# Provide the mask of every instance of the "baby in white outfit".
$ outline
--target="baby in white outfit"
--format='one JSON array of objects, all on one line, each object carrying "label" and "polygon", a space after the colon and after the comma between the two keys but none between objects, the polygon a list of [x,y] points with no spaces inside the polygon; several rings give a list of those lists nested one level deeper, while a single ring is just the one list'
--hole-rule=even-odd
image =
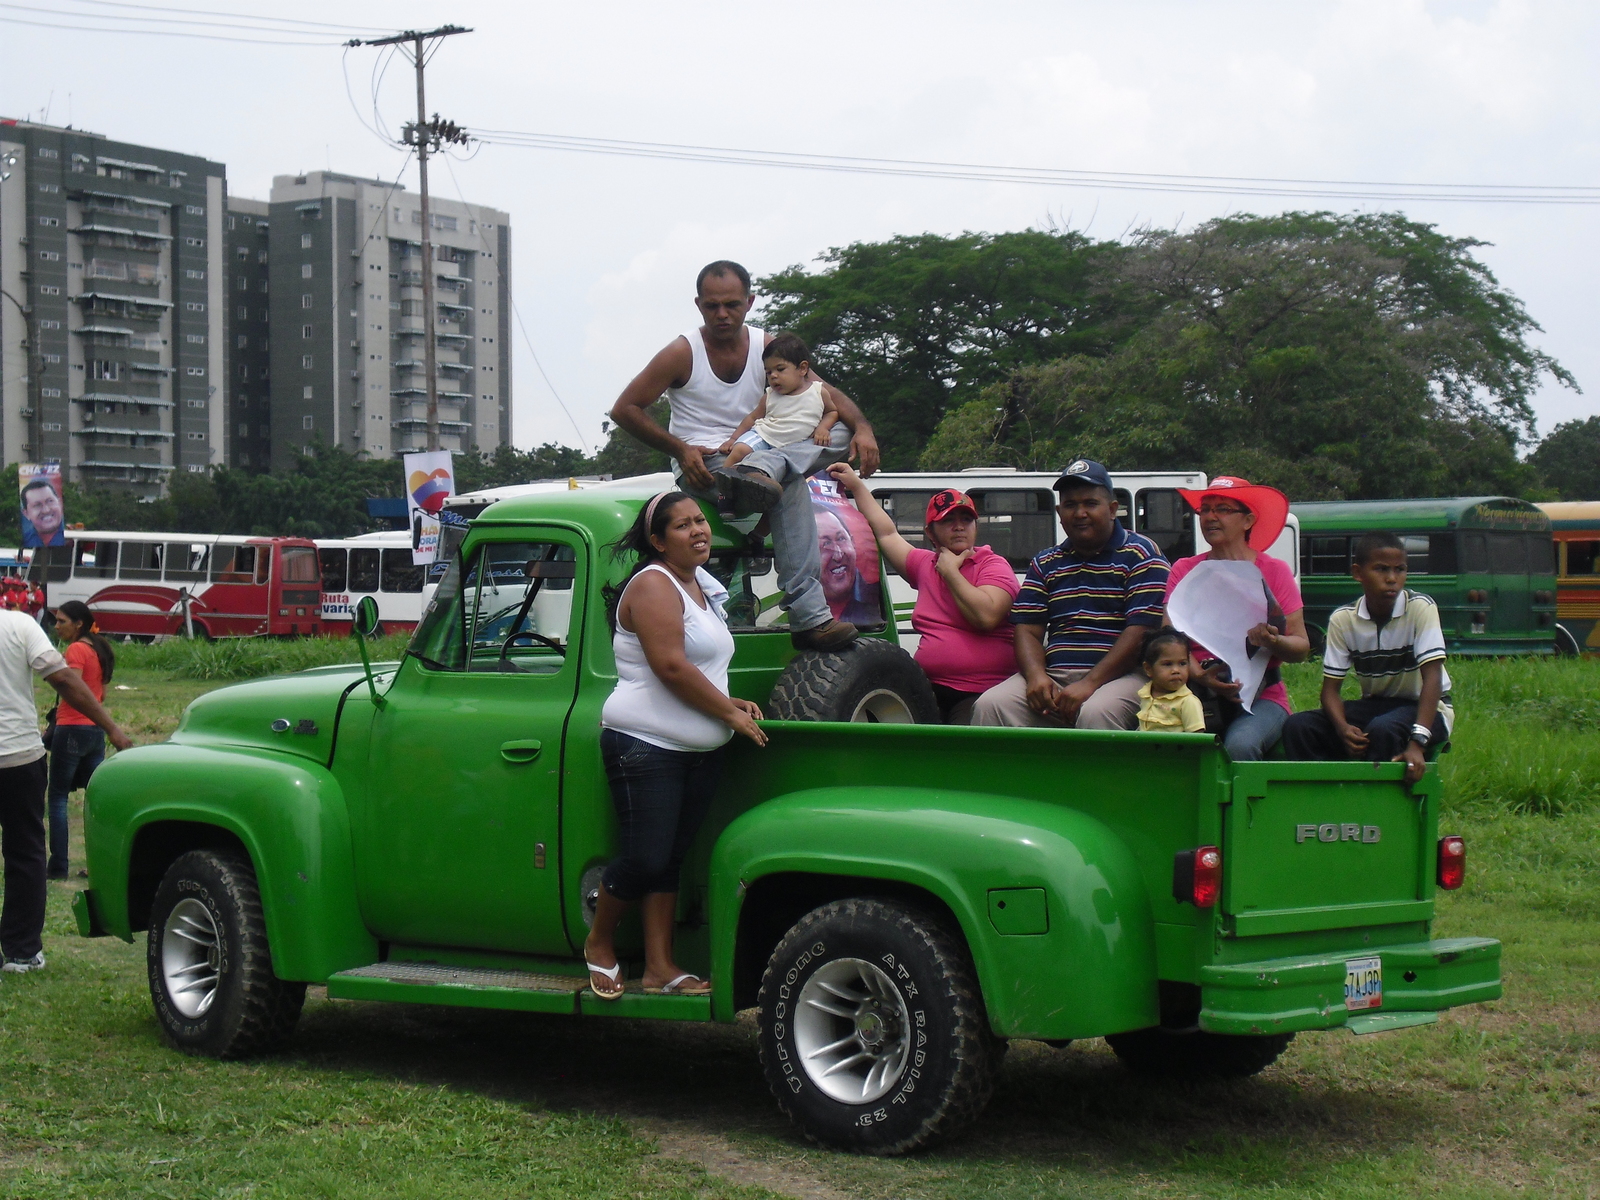
[{"label": "baby in white outfit", "polygon": [[807,381],[810,374],[810,351],[796,335],[785,334],[775,337],[762,353],[769,388],[754,409],[742,420],[728,441],[718,449],[727,459],[714,473],[719,477],[719,510],[728,516],[740,509],[762,511],[775,503],[783,482],[752,466],[739,468],[741,461],[754,451],[780,448],[809,440],[821,447],[829,446],[831,428],[841,419],[830,388],[819,380]]}]

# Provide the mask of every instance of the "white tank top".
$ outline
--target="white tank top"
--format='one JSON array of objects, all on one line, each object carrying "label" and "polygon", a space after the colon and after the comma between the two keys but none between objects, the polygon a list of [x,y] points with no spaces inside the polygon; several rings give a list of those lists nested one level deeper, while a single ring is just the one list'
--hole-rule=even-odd
[{"label": "white tank top", "polygon": [[766,390],[767,416],[754,422],[753,428],[768,444],[775,447],[791,445],[811,438],[825,411],[825,401],[820,380],[815,382],[795,395],[785,395],[770,388]]},{"label": "white tank top", "polygon": [[[720,747],[732,737],[733,730],[723,722],[689,706],[672,693],[651,670],[637,634],[626,630],[619,622],[612,641],[619,682],[602,708],[602,727],[623,732],[655,746],[677,751],[702,752]],[[720,692],[728,693],[728,674],[735,642],[716,606],[708,599],[705,609],[695,602],[672,572],[660,564],[651,564],[639,573],[658,570],[672,582],[682,596],[685,656]]]},{"label": "white tank top", "polygon": [[749,336],[749,348],[745,369],[737,381],[731,384],[722,380],[711,367],[701,330],[697,327],[684,334],[691,350],[693,364],[689,378],[683,387],[667,389],[671,409],[669,432],[690,445],[716,447],[728,440],[744,417],[753,410],[765,391],[765,373],[762,358],[765,342],[764,331],[746,325]]}]

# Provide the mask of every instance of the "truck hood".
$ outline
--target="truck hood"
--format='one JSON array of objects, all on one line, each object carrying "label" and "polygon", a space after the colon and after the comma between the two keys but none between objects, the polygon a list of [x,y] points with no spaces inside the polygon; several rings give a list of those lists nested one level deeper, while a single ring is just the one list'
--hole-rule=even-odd
[{"label": "truck hood", "polygon": [[[171,741],[184,744],[212,746],[247,746],[291,754],[325,764],[330,761],[341,700],[357,686],[364,688],[364,673],[358,665],[314,669],[290,675],[254,680],[222,687],[201,696],[189,705]],[[374,664],[375,673],[391,679],[395,664]]]}]

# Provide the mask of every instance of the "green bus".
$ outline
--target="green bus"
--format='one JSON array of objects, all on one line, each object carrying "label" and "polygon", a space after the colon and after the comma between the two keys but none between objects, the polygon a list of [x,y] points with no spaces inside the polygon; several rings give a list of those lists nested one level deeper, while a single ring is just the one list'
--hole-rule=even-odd
[{"label": "green bus", "polygon": [[1389,531],[1401,538],[1407,550],[1410,588],[1435,599],[1450,653],[1467,655],[1554,654],[1556,624],[1556,569],[1550,518],[1534,504],[1508,497],[1463,498],[1296,503],[1291,506],[1301,525],[1301,588],[1305,604],[1305,620],[1316,647],[1334,609],[1359,597],[1360,589],[1350,575],[1352,545],[1364,532]]}]

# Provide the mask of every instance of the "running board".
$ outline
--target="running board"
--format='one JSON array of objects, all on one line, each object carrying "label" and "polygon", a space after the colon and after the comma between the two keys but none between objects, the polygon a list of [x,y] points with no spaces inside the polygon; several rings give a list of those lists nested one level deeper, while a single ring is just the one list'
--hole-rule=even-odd
[{"label": "running board", "polygon": [[587,976],[462,967],[428,962],[389,961],[338,972],[327,980],[327,993],[331,998],[495,1009],[557,1014],[710,1021],[710,997],[646,994],[637,980],[629,982],[624,996],[612,1001],[601,1000],[589,990]]}]

